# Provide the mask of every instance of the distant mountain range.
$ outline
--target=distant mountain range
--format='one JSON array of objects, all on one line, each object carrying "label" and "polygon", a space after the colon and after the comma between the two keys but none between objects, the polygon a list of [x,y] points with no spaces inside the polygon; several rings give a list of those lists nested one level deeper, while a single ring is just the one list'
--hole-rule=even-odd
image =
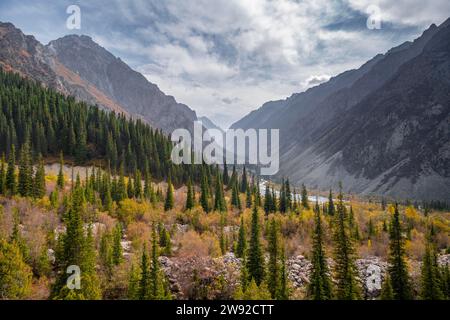
[{"label": "distant mountain range", "polygon": [[141,74],[133,70],[121,60],[96,43],[88,36],[71,35],[52,41],[45,47],[32,36],[25,35],[11,23],[0,23],[0,65],[6,70],[17,72],[26,77],[36,80],[65,94],[72,95],[78,99],[113,111],[144,120],[154,127],[159,128],[168,133],[177,128],[192,128],[193,121],[197,119],[196,113],[187,106],[178,102],[171,96],[166,95],[154,84],[150,82]]},{"label": "distant mountain range", "polygon": [[302,93],[295,94],[284,100],[270,101],[232,125],[231,128],[280,128],[280,171],[277,177],[288,176],[295,184],[304,183],[309,187],[324,189],[337,186],[341,180],[345,191],[363,194],[376,194],[405,199],[429,199],[450,200],[450,19],[438,27],[433,24],[417,39],[403,44],[373,58],[358,69],[347,71],[321,84]]},{"label": "distant mountain range", "polygon": [[222,128],[212,121],[212,120],[205,116],[200,116],[202,117],[198,117],[198,119],[201,123],[202,122],[203,127],[207,129],[216,129],[222,132],[223,133],[225,132]]}]

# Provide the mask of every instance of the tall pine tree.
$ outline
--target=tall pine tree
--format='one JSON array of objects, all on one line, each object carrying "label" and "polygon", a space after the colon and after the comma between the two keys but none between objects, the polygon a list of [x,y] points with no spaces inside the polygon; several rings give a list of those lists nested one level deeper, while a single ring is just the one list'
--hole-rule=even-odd
[{"label": "tall pine tree", "polygon": [[36,198],[42,198],[45,194],[46,190],[45,181],[45,172],[44,163],[41,156],[39,156],[38,164],[34,178],[33,187],[33,196]]},{"label": "tall pine tree", "polygon": [[223,185],[220,173],[218,169],[217,168],[216,180],[215,191],[214,206],[214,210],[217,211],[222,212],[226,211],[226,205],[224,195]]},{"label": "tall pine tree", "polygon": [[173,209],[174,205],[174,201],[173,188],[170,176],[167,183],[166,200],[165,198],[164,210],[167,211]]},{"label": "tall pine tree", "polygon": [[337,290],[336,291],[336,297],[340,300],[354,300],[360,298],[360,290],[356,279],[357,275],[357,270],[354,261],[354,251],[351,239],[348,229],[346,215],[346,209],[343,200],[342,190],[340,192],[338,197],[339,201],[337,207],[334,235],[335,247],[335,277]]},{"label": "tall pine tree", "polygon": [[264,279],[265,274],[264,265],[264,260],[261,241],[260,236],[261,231],[260,230],[259,217],[258,210],[256,205],[254,205],[251,220],[250,240],[249,247],[247,253],[248,260],[247,261],[247,265],[249,277],[249,281],[254,280],[258,286],[259,286]]},{"label": "tall pine tree", "polygon": [[312,265],[312,270],[310,276],[310,282],[308,288],[308,296],[314,300],[328,300],[332,299],[332,284],[326,258],[324,247],[324,235],[320,213],[320,209],[317,201],[314,209],[315,217],[315,224],[313,236],[313,246],[311,259]]},{"label": "tall pine tree", "polygon": [[391,219],[390,230],[389,257],[389,274],[392,286],[395,301],[396,300],[408,300],[412,299],[412,291],[405,258],[404,240],[400,220],[400,216],[397,203],[396,205],[394,213]]},{"label": "tall pine tree", "polygon": [[330,216],[334,216],[335,212],[335,208],[333,198],[332,190],[330,188],[328,203],[328,213]]},{"label": "tall pine tree", "polygon": [[244,221],[243,217],[241,217],[241,221],[239,230],[238,235],[238,240],[236,248],[236,256],[239,258],[244,258],[247,249],[246,234],[246,233]]},{"label": "tall pine tree", "polygon": [[7,172],[6,175],[6,185],[8,192],[9,195],[14,196],[17,192],[17,179],[15,169],[15,147],[13,144],[9,155]]},{"label": "tall pine tree", "polygon": [[421,270],[421,286],[420,295],[423,300],[439,300],[444,299],[444,295],[442,291],[442,287],[440,269],[437,260],[437,255],[434,243],[433,242],[433,236],[431,230],[430,230],[425,248],[425,253],[423,257],[422,265]]},{"label": "tall pine tree", "polygon": [[309,204],[308,199],[307,190],[304,184],[302,184],[301,199],[301,203],[303,208],[308,209],[309,209]]},{"label": "tall pine tree", "polygon": [[61,150],[60,156],[59,173],[58,172],[57,182],[57,186],[61,189],[63,189],[65,184],[64,173],[63,168],[64,170],[64,163],[63,154]]},{"label": "tall pine tree", "polygon": [[187,210],[191,210],[194,206],[194,193],[192,184],[191,179],[188,180],[187,189],[187,195],[185,209]]}]

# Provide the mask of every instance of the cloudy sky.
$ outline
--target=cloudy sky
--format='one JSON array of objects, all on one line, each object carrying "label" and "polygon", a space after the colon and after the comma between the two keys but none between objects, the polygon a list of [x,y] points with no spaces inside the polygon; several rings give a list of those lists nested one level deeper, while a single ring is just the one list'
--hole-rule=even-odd
[{"label": "cloudy sky", "polygon": [[[206,115],[222,127],[226,127],[266,101],[286,98],[295,92],[300,92],[346,70],[357,67],[378,53],[383,53],[393,46],[416,37],[432,23],[441,24],[450,14],[450,1],[446,0],[266,0],[144,0],[129,1],[121,0],[51,1],[29,0],[0,0],[0,21],[10,21],[27,34],[31,34],[44,43],[70,33],[86,34],[158,85],[160,89],[196,110],[198,115]],[[67,7],[74,4],[81,8],[81,30],[66,29]],[[371,15],[381,21],[381,29],[367,28],[367,20]]]}]

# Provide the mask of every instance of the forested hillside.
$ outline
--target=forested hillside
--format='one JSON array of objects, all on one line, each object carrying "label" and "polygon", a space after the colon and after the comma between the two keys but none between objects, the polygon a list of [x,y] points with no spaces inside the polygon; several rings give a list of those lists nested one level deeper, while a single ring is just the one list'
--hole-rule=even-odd
[{"label": "forested hillside", "polygon": [[30,35],[26,35],[12,24],[0,22],[0,66],[6,70],[16,72],[21,75],[40,82],[46,86],[66,95],[74,96],[76,100],[98,105],[102,109],[123,113],[135,118],[142,119],[155,128],[161,129],[167,134],[178,128],[190,128],[197,117],[195,112],[185,105],[177,102],[174,97],[166,95],[154,84],[150,82],[140,73],[133,70],[123,61],[106,50],[87,36],[72,35],[51,41],[46,47]]},{"label": "forested hillside", "polygon": [[192,174],[196,178],[196,166],[175,166],[169,161],[172,144],[166,135],[139,120],[133,120],[126,116],[100,110],[99,108],[75,101],[72,97],[67,97],[51,89],[47,89],[32,81],[24,79],[18,75],[0,71],[0,140],[4,143],[0,144],[0,152],[9,155],[13,146],[18,150],[24,143],[28,141],[34,159],[41,155],[45,158],[49,157],[58,158],[61,152],[76,164],[81,165],[94,163],[106,169],[109,165],[111,172],[119,172],[122,167],[125,173],[135,174],[136,170],[143,174],[147,174],[159,180],[170,175],[175,183],[187,182],[187,177]]}]

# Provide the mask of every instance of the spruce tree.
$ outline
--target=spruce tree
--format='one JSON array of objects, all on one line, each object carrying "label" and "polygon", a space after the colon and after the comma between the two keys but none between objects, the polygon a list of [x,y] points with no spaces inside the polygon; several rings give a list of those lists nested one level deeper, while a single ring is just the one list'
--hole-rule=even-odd
[{"label": "spruce tree", "polygon": [[171,253],[171,243],[170,234],[163,225],[164,224],[160,223],[158,224],[159,236],[159,246],[164,249],[164,250],[160,252],[166,255],[170,255]]},{"label": "spruce tree", "polygon": [[83,296],[89,300],[96,300],[101,299],[102,293],[101,294],[100,283],[97,275],[96,268],[96,262],[97,260],[95,248],[95,241],[93,236],[92,225],[88,226],[87,234],[85,237],[80,268],[83,272],[81,276]]},{"label": "spruce tree", "polygon": [[223,184],[226,186],[228,186],[230,179],[228,172],[228,169],[226,161],[224,161],[223,178]]},{"label": "spruce tree", "polygon": [[163,289],[162,287],[162,283],[160,283],[159,263],[158,259],[159,255],[159,249],[157,237],[155,227],[153,227],[152,234],[151,258],[150,273],[150,295],[152,299],[157,299],[162,296]]},{"label": "spruce tree", "polygon": [[39,156],[38,164],[34,178],[33,189],[33,196],[36,198],[40,198],[44,197],[46,191],[45,180],[45,172],[44,163],[42,159],[42,156]]},{"label": "spruce tree", "polygon": [[261,242],[260,235],[260,228],[258,210],[256,205],[254,205],[251,221],[250,240],[249,247],[247,253],[248,260],[247,263],[248,272],[249,276],[249,281],[254,280],[258,286],[260,285],[263,280],[265,275],[264,264],[264,260]]},{"label": "spruce tree", "polygon": [[6,177],[6,186],[8,190],[8,194],[12,196],[14,196],[17,192],[17,180],[15,170],[15,147],[13,144],[9,155],[7,172]]},{"label": "spruce tree", "polygon": [[246,232],[244,222],[243,217],[241,217],[241,221],[238,236],[238,240],[236,248],[236,256],[239,258],[243,258],[246,252],[247,248],[246,236]]},{"label": "spruce tree", "polygon": [[148,200],[152,199],[151,198],[151,186],[150,175],[148,172],[148,170],[146,170],[144,176],[144,197]]},{"label": "spruce tree", "polygon": [[241,181],[240,191],[241,193],[245,193],[248,187],[248,182],[246,170],[245,165],[243,168],[242,180]]},{"label": "spruce tree", "polygon": [[239,210],[242,209],[239,195],[237,183],[235,183],[232,188],[232,194],[231,203],[233,207],[239,209]]},{"label": "spruce tree", "polygon": [[147,253],[147,249],[145,245],[145,243],[142,250],[141,260],[140,271],[139,281],[136,298],[139,300],[147,300],[149,299],[151,294],[150,275],[150,266],[149,259]]},{"label": "spruce tree", "polygon": [[290,211],[292,208],[292,197],[289,180],[287,177],[285,184],[285,189],[286,207],[286,211]]},{"label": "spruce tree", "polygon": [[262,207],[262,203],[260,187],[260,182],[258,177],[257,179],[255,189],[254,196],[258,207]]},{"label": "spruce tree", "polygon": [[356,279],[357,275],[357,270],[354,261],[354,251],[351,239],[349,236],[348,228],[346,218],[346,209],[343,202],[342,190],[338,195],[339,202],[338,202],[334,233],[335,249],[335,277],[337,289],[336,294],[337,299],[342,300],[354,300],[360,298],[360,290]]},{"label": "spruce tree", "polygon": [[335,212],[335,206],[334,206],[332,190],[330,188],[328,203],[328,213],[330,216],[334,216]]},{"label": "spruce tree", "polygon": [[192,183],[190,178],[189,178],[187,186],[187,193],[185,209],[187,210],[191,210],[194,206],[194,201],[193,188]]},{"label": "spruce tree", "polygon": [[285,213],[287,210],[287,203],[286,192],[285,187],[286,187],[284,179],[282,179],[280,193],[279,206],[279,210],[281,213]]},{"label": "spruce tree", "polygon": [[173,209],[174,205],[174,201],[173,188],[170,176],[167,183],[166,200],[165,198],[164,210],[167,211]]},{"label": "spruce tree", "polygon": [[[251,208],[252,206],[252,196],[251,189],[249,188],[247,188],[246,195],[246,206],[247,208]],[[257,198],[255,196],[255,202],[257,202]]]},{"label": "spruce tree", "polygon": [[135,190],[133,185],[133,181],[131,177],[131,175],[128,179],[126,193],[127,194],[126,198],[134,198],[134,190]]},{"label": "spruce tree", "polygon": [[114,265],[119,265],[123,260],[123,251],[121,243],[122,238],[123,234],[122,227],[120,223],[117,223],[114,229],[113,234],[113,242],[112,257],[112,261]]},{"label": "spruce tree", "polygon": [[302,184],[301,199],[301,204],[303,208],[308,209],[309,209],[309,205],[307,192],[306,188],[304,184]]},{"label": "spruce tree", "polygon": [[277,199],[273,186],[272,188],[272,195],[271,199],[272,199],[271,203],[272,207],[271,208],[271,212],[276,212],[278,209]]},{"label": "spruce tree", "polygon": [[60,162],[59,171],[57,179],[57,185],[59,189],[63,189],[65,184],[64,173],[63,171],[64,167],[64,163],[63,154],[61,150],[60,157]]},{"label": "spruce tree", "polygon": [[232,176],[231,174],[230,180],[228,186],[228,188],[233,187],[234,187],[236,183],[237,184],[238,180],[237,182],[237,174],[235,165],[233,165]]},{"label": "spruce tree", "polygon": [[112,253],[111,246],[111,234],[108,232],[104,232],[101,237],[100,241],[99,256],[101,264],[109,278],[111,278],[113,270],[113,266],[114,266]]},{"label": "spruce tree", "polygon": [[160,267],[160,264],[158,259],[159,255],[159,249],[156,228],[153,227],[152,236],[151,257],[148,256],[146,247],[144,243],[141,259],[140,274],[136,274],[133,269],[131,271],[129,285],[129,294],[130,298],[141,300],[154,300],[171,299],[171,295],[169,290],[163,273]]},{"label": "spruce tree", "polygon": [[0,296],[4,299],[23,299],[29,294],[32,282],[32,276],[33,274],[31,269],[24,261],[19,248],[16,243],[9,243],[4,239],[0,239]]},{"label": "spruce tree", "polygon": [[127,198],[128,196],[127,192],[127,188],[125,180],[124,171],[124,165],[122,164],[120,168],[119,178],[117,186],[116,201],[119,202]]},{"label": "spruce tree", "polygon": [[267,216],[271,211],[272,209],[272,199],[271,192],[270,192],[268,184],[266,184],[265,189],[264,206],[264,210]]},{"label": "spruce tree", "polygon": [[310,276],[310,280],[308,288],[308,296],[314,300],[328,300],[332,299],[332,284],[326,258],[324,247],[324,233],[321,218],[319,205],[317,201],[314,209],[315,217],[315,225],[313,235],[313,246],[311,255],[312,269]]},{"label": "spruce tree", "polygon": [[442,291],[441,276],[439,266],[437,260],[437,256],[436,251],[431,239],[431,235],[429,235],[426,245],[421,268],[421,286],[420,295],[421,299],[426,300],[440,300],[444,299],[444,295]]},{"label": "spruce tree", "polygon": [[226,211],[226,205],[224,195],[223,185],[219,171],[217,169],[216,180],[215,193],[214,206],[214,210],[217,211],[221,212]]},{"label": "spruce tree", "polygon": [[209,189],[207,179],[206,181],[206,176],[204,173],[204,171],[202,171],[201,188],[200,203],[204,211],[204,212],[208,213],[210,210],[209,202],[208,189]]},{"label": "spruce tree", "polygon": [[389,275],[387,274],[385,279],[382,285],[380,297],[380,300],[394,300],[394,296],[393,289],[391,283],[391,281]]},{"label": "spruce tree", "polygon": [[348,225],[351,232],[354,229],[355,225],[355,220],[354,215],[353,208],[351,205],[350,208],[348,216]]},{"label": "spruce tree", "polygon": [[249,282],[249,278],[248,267],[247,268],[248,263],[246,255],[246,252],[243,253],[240,272],[240,289],[242,293],[246,292],[247,287]]},{"label": "spruce tree", "polygon": [[[65,216],[66,232],[58,238],[59,242],[56,254],[56,261],[58,272],[58,277],[52,289],[51,297],[55,299],[99,299],[101,294],[95,268],[95,259],[94,240],[92,234],[92,229],[90,226],[86,236],[84,230],[82,217],[85,205],[84,192],[81,186],[79,175],[77,175],[77,181],[74,187],[72,198],[68,211]],[[81,273],[81,287],[70,291],[66,285],[67,278],[66,269],[72,265],[80,266]]]},{"label": "spruce tree", "polygon": [[389,256],[389,274],[393,290],[395,300],[408,300],[412,299],[412,292],[405,258],[404,239],[402,233],[398,206],[396,203],[394,213],[391,220],[390,231]]},{"label": "spruce tree", "polygon": [[141,172],[138,170],[135,171],[134,182],[134,196],[136,199],[140,199],[143,197],[142,184],[142,179]]}]

